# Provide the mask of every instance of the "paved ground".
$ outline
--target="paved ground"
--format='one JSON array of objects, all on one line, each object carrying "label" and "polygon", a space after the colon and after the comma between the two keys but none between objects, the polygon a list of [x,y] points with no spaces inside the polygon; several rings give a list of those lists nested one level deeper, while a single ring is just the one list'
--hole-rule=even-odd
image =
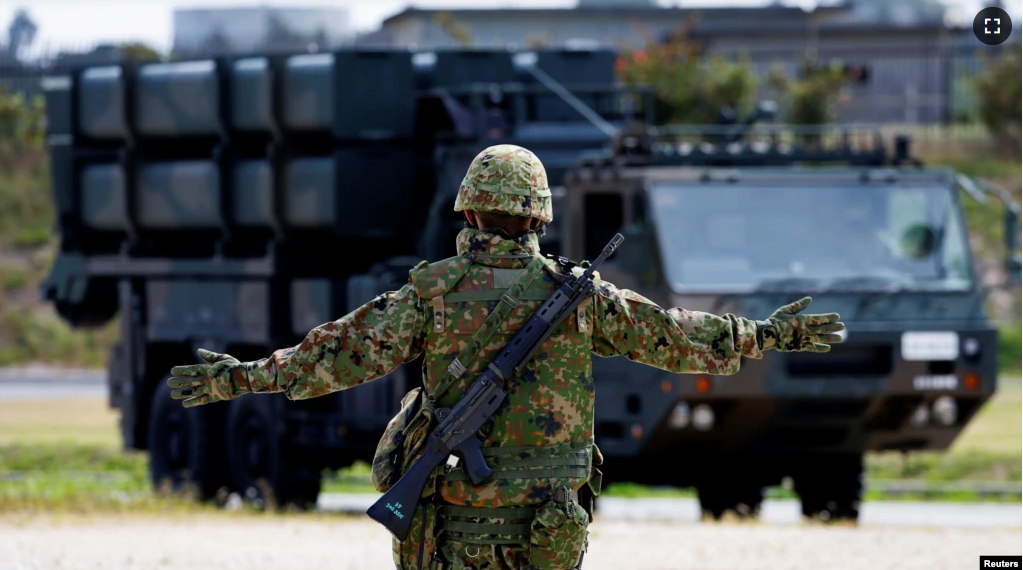
[{"label": "paved ground", "polygon": [[0,368],[0,400],[40,399],[58,397],[107,397],[106,372],[88,369],[57,369],[50,367],[35,366],[16,368]]},{"label": "paved ground", "polygon": [[[266,570],[374,570],[391,568],[390,536],[384,528],[365,518],[323,515],[278,517],[223,514],[156,517],[112,516],[16,519],[0,517],[0,570],[193,570],[197,569]],[[719,570],[751,569],[780,570],[873,570],[886,569],[955,570],[976,567],[980,554],[1021,554],[1020,528],[979,529],[953,528],[824,527],[815,525],[695,524],[601,520],[591,525],[591,545],[584,566],[588,570]]]}]

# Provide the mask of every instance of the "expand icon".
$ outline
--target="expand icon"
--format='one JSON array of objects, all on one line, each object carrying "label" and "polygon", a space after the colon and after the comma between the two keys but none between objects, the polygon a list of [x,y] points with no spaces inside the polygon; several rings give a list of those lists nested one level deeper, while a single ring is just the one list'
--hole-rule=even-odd
[{"label": "expand icon", "polygon": [[999,8],[993,7],[989,7],[980,11],[975,18],[973,24],[973,29],[978,40],[987,45],[998,45],[1006,41],[1012,33],[1012,22],[1007,12]]}]

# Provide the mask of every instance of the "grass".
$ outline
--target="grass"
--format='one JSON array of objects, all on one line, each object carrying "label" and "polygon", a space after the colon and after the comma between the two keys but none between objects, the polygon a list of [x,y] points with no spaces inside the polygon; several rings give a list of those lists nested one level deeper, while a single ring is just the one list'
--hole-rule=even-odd
[{"label": "grass", "polygon": [[998,337],[998,365],[1000,373],[1007,375],[1020,373],[1023,360],[1021,353],[1023,349],[1023,332],[1019,323],[1014,324],[1016,325],[1000,327]]},{"label": "grass", "polygon": [[38,287],[50,270],[57,239],[54,229],[54,208],[49,173],[49,162],[45,153],[28,151],[20,154],[16,160],[0,161],[0,366],[29,362],[46,362],[98,367],[105,366],[110,348],[117,338],[116,320],[96,330],[73,330],[56,313],[51,305],[38,300]]},{"label": "grass", "polygon": [[109,408],[105,400],[98,398],[69,398],[56,400],[0,400],[0,446],[26,445],[35,447],[61,445],[72,447],[95,447],[117,451],[121,445],[118,427],[119,412]]},{"label": "grass", "polygon": [[33,248],[49,242],[53,239],[54,212],[49,175],[49,164],[44,153],[34,153],[24,157],[17,168],[4,169],[0,174],[0,248],[17,249]]},{"label": "grass", "polygon": [[950,450],[954,454],[987,453],[1002,455],[1020,455],[1023,438],[1023,429],[1021,429],[1021,417],[1023,417],[1023,402],[1020,376],[1014,377],[1001,377],[996,393],[985,405],[952,445]]},{"label": "grass", "polygon": [[91,330],[74,330],[50,306],[33,303],[28,306],[4,306],[0,311],[0,366],[32,362],[62,364],[100,368],[105,367],[110,350],[120,336],[116,318],[99,328]]}]

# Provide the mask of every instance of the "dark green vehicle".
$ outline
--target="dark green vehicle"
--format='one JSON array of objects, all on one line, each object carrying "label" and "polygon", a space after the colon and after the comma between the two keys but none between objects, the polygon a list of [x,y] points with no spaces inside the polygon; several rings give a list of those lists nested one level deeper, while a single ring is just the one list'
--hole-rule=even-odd
[{"label": "dark green vehicle", "polygon": [[[119,319],[122,337],[109,362],[110,403],[120,411],[124,446],[149,452],[153,484],[192,485],[207,499],[231,490],[259,501],[311,505],[319,494],[322,472],[369,460],[402,395],[421,380],[419,360],[363,387],[297,403],[281,397],[249,398],[187,410],[171,399],[164,379],[172,366],[195,360],[198,346],[252,360],[300,342],[311,328],[339,317],[384,291],[399,288],[416,262],[454,256],[454,236],[463,226],[451,208],[459,183],[476,152],[499,141],[528,147],[541,158],[558,193],[555,222],[541,244],[546,253],[590,259],[616,230],[627,234],[622,253],[600,273],[663,304],[757,318],[805,293],[814,295],[813,311],[840,311],[849,329],[847,341],[827,355],[772,355],[727,378],[667,375],[620,359],[596,360],[598,442],[606,457],[607,479],[696,487],[708,512],[756,512],[763,487],[791,474],[808,512],[854,517],[864,450],[945,448],[995,388],[995,333],[983,312],[952,173],[894,165],[883,148],[830,150],[772,137],[756,142],[753,130],[703,133],[696,147],[630,134],[652,108],[626,96],[648,93],[615,85],[612,51],[408,51],[348,51],[82,68],[47,80],[47,122],[61,249],[42,294],[72,326],[89,327]],[[833,219],[834,233],[812,236],[798,223],[810,214]],[[828,170],[795,165],[821,161],[838,165]]]},{"label": "dark green vehicle", "polygon": [[[758,511],[764,489],[790,477],[807,516],[828,519],[856,519],[862,490],[863,456],[865,451],[946,449],[996,388],[996,331],[985,314],[983,291],[977,281],[958,191],[961,184],[981,200],[974,183],[946,169],[927,168],[908,156],[908,139],[899,138],[890,153],[881,138],[869,131],[836,127],[807,129],[770,125],[753,128],[667,128],[656,134],[625,135],[617,153],[586,159],[566,175],[563,210],[580,222],[563,230],[563,252],[569,258],[590,256],[608,230],[624,228],[626,239],[617,256],[602,268],[602,275],[665,306],[760,318],[775,307],[810,294],[814,311],[840,313],[848,329],[829,353],[767,353],[761,361],[745,360],[735,376],[676,376],[624,361],[609,362],[594,370],[601,394],[597,401],[597,437],[606,456],[606,479],[697,487],[703,509],[717,517],[727,510],[750,516]],[[1006,204],[1008,251],[1016,251],[1018,217],[1011,203]],[[1008,274],[1019,278],[1018,258],[1008,260]]]}]

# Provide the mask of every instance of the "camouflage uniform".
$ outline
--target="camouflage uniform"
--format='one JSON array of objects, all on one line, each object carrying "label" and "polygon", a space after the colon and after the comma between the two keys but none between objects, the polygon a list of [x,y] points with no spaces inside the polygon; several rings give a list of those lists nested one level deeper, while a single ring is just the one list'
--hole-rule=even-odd
[{"label": "camouflage uniform", "polygon": [[[590,354],[605,357],[621,356],[674,373],[734,374],[742,357],[760,359],[764,348],[786,338],[792,346],[820,350],[830,335],[811,334],[807,325],[837,321],[837,315],[793,317],[774,321],[754,321],[729,314],[720,316],[677,308],[665,310],[639,294],[598,281],[597,291],[546,340],[527,367],[506,385],[507,396],[483,442],[484,457],[496,473],[475,488],[460,470],[437,469],[404,545],[393,540],[394,559],[398,568],[419,568],[421,552],[423,568],[523,569],[556,570],[575,568],[585,547],[593,499],[600,491],[600,454],[593,437],[594,387]],[[235,397],[246,392],[282,392],[290,399],[313,398],[373,380],[424,354],[424,390],[431,395],[454,361],[523,270],[534,277],[498,329],[435,405],[449,408],[493,356],[555,288],[569,269],[539,255],[538,236],[533,231],[515,239],[468,227],[457,236],[457,256],[431,264],[423,262],[410,271],[409,282],[397,291],[386,292],[339,320],[316,327],[298,346],[279,350],[267,359],[244,363],[227,356],[202,351],[201,356],[213,366],[174,368],[178,387],[206,386],[205,391],[178,394],[200,404]],[[456,209],[504,211],[551,221],[550,198],[542,166],[529,151],[506,145],[485,150],[472,165],[460,192]],[[516,157],[536,162],[530,170],[514,169]],[[374,481],[385,479],[374,464]],[[410,393],[403,405],[418,396]]]}]

